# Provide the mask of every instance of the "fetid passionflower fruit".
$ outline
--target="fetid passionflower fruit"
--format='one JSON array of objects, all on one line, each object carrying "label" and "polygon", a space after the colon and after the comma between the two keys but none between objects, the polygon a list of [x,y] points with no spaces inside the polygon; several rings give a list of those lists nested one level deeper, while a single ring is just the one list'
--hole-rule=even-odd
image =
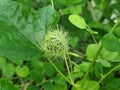
[{"label": "fetid passionflower fruit", "polygon": [[68,46],[68,37],[67,33],[62,31],[63,30],[55,30],[51,31],[47,31],[49,32],[45,35],[42,48],[44,51],[46,56],[50,58],[53,57],[60,57],[64,55],[68,52],[69,47]]}]

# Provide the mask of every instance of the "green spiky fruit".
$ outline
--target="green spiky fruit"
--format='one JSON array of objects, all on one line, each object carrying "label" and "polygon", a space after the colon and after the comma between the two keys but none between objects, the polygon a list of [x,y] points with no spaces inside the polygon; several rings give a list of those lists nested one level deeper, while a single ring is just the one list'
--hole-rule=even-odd
[{"label": "green spiky fruit", "polygon": [[68,47],[68,40],[67,33],[62,31],[63,30],[53,30],[55,31],[50,31],[45,35],[42,48],[44,51],[46,56],[50,57],[48,58],[53,57],[60,57],[66,54],[67,53],[69,48]]}]

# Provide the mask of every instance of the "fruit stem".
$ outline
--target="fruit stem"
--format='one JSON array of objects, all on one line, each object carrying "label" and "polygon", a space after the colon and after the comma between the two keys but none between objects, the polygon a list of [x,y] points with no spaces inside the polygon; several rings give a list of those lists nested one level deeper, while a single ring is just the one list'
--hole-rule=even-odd
[{"label": "fruit stem", "polygon": [[55,65],[48,57],[48,60],[58,73],[70,84],[72,85],[72,84],[64,75]]},{"label": "fruit stem", "polygon": [[[74,86],[74,81],[72,80],[72,75],[71,76],[70,69],[69,69],[68,63],[66,58],[66,55],[64,55],[64,58],[65,58],[65,63],[68,71],[69,77],[73,86]],[[71,65],[70,65],[71,66]],[[72,67],[71,67],[72,68]]]}]

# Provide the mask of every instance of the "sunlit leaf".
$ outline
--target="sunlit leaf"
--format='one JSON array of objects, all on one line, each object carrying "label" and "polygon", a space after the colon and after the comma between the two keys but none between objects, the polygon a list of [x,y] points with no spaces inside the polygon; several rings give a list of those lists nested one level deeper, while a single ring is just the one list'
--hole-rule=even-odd
[{"label": "sunlit leaf", "polygon": [[77,27],[81,29],[85,29],[86,28],[86,24],[84,20],[81,16],[77,15],[70,15],[69,18],[70,22]]},{"label": "sunlit leaf", "polygon": [[23,67],[18,66],[15,68],[16,72],[17,75],[21,77],[25,77],[29,75],[30,71],[29,72],[29,67],[28,67],[24,65]]}]

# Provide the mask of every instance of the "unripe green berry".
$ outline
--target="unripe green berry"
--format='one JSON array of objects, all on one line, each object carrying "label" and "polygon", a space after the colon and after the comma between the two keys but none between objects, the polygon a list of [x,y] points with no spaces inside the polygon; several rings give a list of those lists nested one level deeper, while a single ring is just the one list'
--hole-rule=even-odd
[{"label": "unripe green berry", "polygon": [[44,51],[46,56],[50,57],[48,58],[55,57],[60,57],[66,54],[67,53],[69,48],[68,47],[68,42],[67,33],[62,31],[63,30],[53,30],[55,31],[50,31],[45,35],[42,48]]}]

